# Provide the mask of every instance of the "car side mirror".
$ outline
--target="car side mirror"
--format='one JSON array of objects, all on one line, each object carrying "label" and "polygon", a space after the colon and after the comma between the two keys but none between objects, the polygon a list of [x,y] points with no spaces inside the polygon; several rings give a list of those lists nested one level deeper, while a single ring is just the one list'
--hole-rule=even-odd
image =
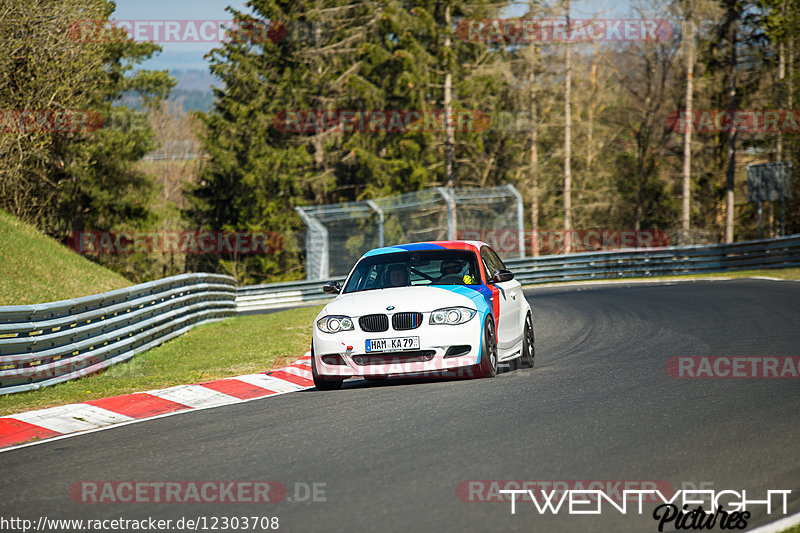
[{"label": "car side mirror", "polygon": [[512,272],[508,270],[498,269],[493,273],[491,280],[493,283],[497,283],[504,282],[512,280],[514,276]]},{"label": "car side mirror", "polygon": [[322,289],[324,293],[336,295],[340,294],[342,289],[340,281],[330,281],[324,285]]}]

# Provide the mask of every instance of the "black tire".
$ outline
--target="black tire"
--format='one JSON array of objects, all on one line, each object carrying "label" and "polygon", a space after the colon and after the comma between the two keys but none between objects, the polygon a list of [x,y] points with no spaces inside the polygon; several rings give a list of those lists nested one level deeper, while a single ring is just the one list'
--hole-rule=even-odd
[{"label": "black tire", "polygon": [[530,368],[534,368],[535,352],[535,342],[534,331],[532,323],[531,314],[527,313],[524,329],[522,354],[520,358],[520,363],[524,366]]},{"label": "black tire", "polygon": [[478,377],[485,378],[495,377],[497,373],[498,361],[497,342],[495,332],[495,326],[493,318],[490,314],[485,321],[483,331],[483,340],[481,350],[481,359],[478,365]]},{"label": "black tire", "polygon": [[343,380],[328,380],[318,375],[316,367],[314,351],[312,345],[311,352],[311,361],[313,382],[316,388],[321,391],[336,390],[341,388]]}]

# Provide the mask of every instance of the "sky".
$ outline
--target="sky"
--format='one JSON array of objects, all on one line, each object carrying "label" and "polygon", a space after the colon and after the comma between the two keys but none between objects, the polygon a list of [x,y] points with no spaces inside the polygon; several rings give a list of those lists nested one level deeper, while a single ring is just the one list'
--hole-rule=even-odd
[{"label": "sky", "polygon": [[[119,20],[228,20],[232,18],[225,8],[229,5],[238,10],[248,11],[244,6],[246,0],[117,0],[117,8],[112,18]],[[208,64],[202,57],[219,44],[213,43],[165,42],[159,43],[164,50],[141,66],[146,69],[193,70],[208,70]]]},{"label": "sky", "polygon": [[[117,8],[113,17],[117,20],[164,20],[168,21],[185,20],[201,21],[210,20],[231,20],[230,14],[224,9],[229,5],[238,10],[248,11],[244,6],[246,0],[117,0]],[[203,56],[216,46],[216,43],[162,42],[163,51],[143,64],[141,68],[152,69],[166,69],[174,71],[200,70],[207,71],[208,65]],[[591,16],[610,18],[622,18],[629,14],[630,0],[573,0],[572,5],[572,16],[576,18],[587,18]],[[527,2],[512,5],[506,16],[512,17],[524,12]]]}]

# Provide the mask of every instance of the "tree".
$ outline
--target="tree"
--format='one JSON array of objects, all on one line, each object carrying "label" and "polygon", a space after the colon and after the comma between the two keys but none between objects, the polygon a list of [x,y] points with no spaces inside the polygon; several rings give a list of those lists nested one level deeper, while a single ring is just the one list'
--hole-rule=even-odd
[{"label": "tree", "polygon": [[[202,139],[208,158],[198,186],[192,190],[191,218],[206,227],[267,229],[291,235],[303,227],[293,208],[299,205],[354,200],[418,190],[450,181],[454,185],[483,180],[472,159],[463,155],[482,148],[481,135],[474,131],[454,131],[448,126],[432,129],[424,127],[390,131],[364,126],[348,131],[340,122],[324,125],[320,119],[343,110],[362,113],[377,110],[417,111],[423,114],[441,114],[443,110],[459,111],[486,101],[484,89],[497,82],[481,74],[486,60],[477,57],[486,44],[447,39],[460,17],[480,15],[486,9],[466,2],[388,2],[319,0],[301,5],[291,2],[253,2],[253,15],[231,10],[234,17],[257,32],[266,19],[290,30],[295,26],[311,28],[311,38],[234,39],[213,51],[210,57],[212,71],[221,81],[213,111],[202,118],[208,132]],[[298,278],[302,271],[300,249],[288,249],[274,256],[243,259],[230,257],[214,266],[245,281]],[[356,232],[344,246],[358,249],[364,237]],[[303,116],[303,128],[289,119]],[[196,259],[211,267],[204,257]]]},{"label": "tree", "polygon": [[118,104],[125,93],[141,94],[147,105],[153,105],[166,96],[174,83],[166,72],[132,71],[134,67],[161,49],[155,44],[133,42],[120,30],[114,30],[98,40],[96,35],[75,33],[76,24],[88,19],[108,20],[116,5],[98,0],[89,3],[64,0],[57,2],[23,2],[13,0],[1,13],[0,38],[7,53],[0,60],[0,108],[7,110],[27,110],[42,114],[60,112],[83,121],[68,129],[12,129],[10,137],[0,136],[0,147],[5,155],[0,160],[0,206],[54,236],[62,238],[70,231],[88,229],[103,230],[147,224],[152,217],[148,201],[155,189],[153,178],[134,169],[133,163],[156,145],[145,115]]},{"label": "tree", "polygon": [[[759,3],[763,14],[760,24],[764,29],[766,40],[765,60],[777,71],[774,80],[767,82],[772,84],[771,100],[776,109],[793,109],[798,85],[796,80],[797,72],[794,68],[798,60],[795,52],[800,31],[800,7],[797,3],[784,0],[763,0]],[[800,166],[800,147],[796,135],[785,135],[778,130],[773,148],[774,161],[788,161],[792,163],[795,174]],[[800,198],[800,180],[792,179],[793,198],[786,203],[787,222],[785,230],[790,234],[800,231]],[[773,209],[772,203],[767,203],[766,209],[767,227],[767,236],[774,236]]]},{"label": "tree", "polygon": [[[727,28],[727,36],[729,53],[728,58],[729,105],[728,109],[731,117],[736,112],[736,84],[738,24],[741,15],[739,2],[735,0],[725,0],[728,21]],[[726,213],[725,236],[724,242],[733,243],[734,225],[734,187],[736,156],[736,130],[735,121],[731,121],[731,131],[728,137],[728,164],[726,176]]]},{"label": "tree", "polygon": [[[566,0],[565,7],[565,14],[568,37],[565,47],[565,68],[564,91],[564,117],[565,123],[564,140],[564,230],[569,237],[572,225],[571,220],[572,211],[571,198],[572,193],[571,188],[571,92],[572,84],[571,79],[572,65],[570,39],[571,41],[570,20],[570,0]],[[569,254],[570,250],[571,238],[567,238],[566,243],[565,252]]]},{"label": "tree", "polygon": [[[623,201],[623,219],[636,230],[648,227],[664,228],[670,225],[674,217],[674,203],[671,199],[661,172],[666,145],[672,133],[668,126],[669,102],[668,96],[672,88],[672,76],[677,48],[674,41],[628,43],[615,54],[615,69],[619,76],[617,82],[624,92],[626,102],[619,107],[616,121],[623,129],[622,146],[623,150],[617,161],[618,185]],[[639,6],[640,17],[650,19],[665,18],[665,14],[659,11],[659,5],[655,9]]]},{"label": "tree", "polygon": [[[682,33],[684,44],[686,48],[685,56],[686,72],[685,107],[684,112],[687,119],[691,120],[692,112],[693,80],[695,57],[695,28],[693,6],[693,0],[683,0],[684,15],[683,19],[684,29]],[[683,160],[682,205],[681,227],[682,231],[682,243],[688,243],[688,234],[690,226],[691,178],[691,150],[692,128],[687,126],[684,133]]]}]

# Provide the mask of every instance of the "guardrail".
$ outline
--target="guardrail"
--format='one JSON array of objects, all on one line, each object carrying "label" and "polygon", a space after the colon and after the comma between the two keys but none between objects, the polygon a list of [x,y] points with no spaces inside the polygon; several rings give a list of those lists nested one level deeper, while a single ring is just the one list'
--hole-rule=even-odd
[{"label": "guardrail", "polygon": [[127,360],[136,354],[166,341],[200,324],[236,315],[235,278],[214,274],[185,274],[95,295],[43,304],[0,307],[0,395],[35,389],[76,378],[99,371],[113,364]]},{"label": "guardrail", "polygon": [[[323,281],[297,281],[238,287],[236,291],[237,312],[241,312],[275,309],[295,305],[322,303],[333,298],[333,296],[323,293],[322,288],[323,284],[330,280]],[[345,278],[334,278],[343,283]]]},{"label": "guardrail", "polygon": [[764,269],[800,266],[800,234],[788,237],[724,244],[615,251],[588,252],[565,255],[553,255],[527,259],[506,261],[507,266],[514,272],[516,278],[524,285],[561,281],[573,281],[706,273],[753,269]]},{"label": "guardrail", "polygon": [[[765,269],[800,266],[800,234],[788,237],[724,244],[628,250],[604,251],[542,256],[537,258],[511,259],[505,262],[522,284],[527,285],[561,281],[574,281],[705,273],[761,268]],[[288,282],[241,287],[237,288],[237,311],[243,312],[274,309],[296,305],[320,303],[330,300],[332,296],[322,293],[322,287],[326,280]]]}]

